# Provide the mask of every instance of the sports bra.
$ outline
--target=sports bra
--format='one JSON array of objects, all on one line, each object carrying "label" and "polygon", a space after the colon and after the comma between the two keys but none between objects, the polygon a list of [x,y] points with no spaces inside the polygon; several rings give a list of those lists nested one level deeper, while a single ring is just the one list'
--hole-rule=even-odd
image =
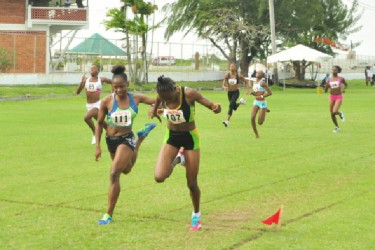
[{"label": "sports bra", "polygon": [[330,84],[331,89],[340,88],[341,88],[342,84],[342,80],[340,77],[335,80],[337,81],[333,81],[331,77],[328,81],[329,86]]},{"label": "sports bra", "polygon": [[265,79],[263,78],[261,79],[258,81],[257,81],[254,83],[252,88],[254,92],[264,92],[265,90],[265,88],[261,85],[264,81],[265,83]]},{"label": "sports bra", "polygon": [[130,106],[125,109],[121,109],[118,105],[118,103],[116,99],[115,93],[112,94],[113,98],[113,104],[112,109],[108,112],[107,117],[107,121],[108,125],[118,127],[128,128],[132,128],[132,124],[138,112],[138,107],[135,102],[134,99],[133,95],[129,93],[127,94],[129,99],[129,105]]},{"label": "sports bra", "polygon": [[102,89],[102,83],[100,77],[98,77],[98,81],[96,82],[90,82],[91,77],[86,80],[85,85],[86,92],[94,92],[101,93]]},{"label": "sports bra", "polygon": [[238,75],[236,73],[236,78],[234,79],[231,78],[231,74],[229,72],[228,74],[228,84],[230,85],[234,85],[239,83]]},{"label": "sports bra", "polygon": [[170,109],[166,106],[165,102],[162,103],[163,109],[164,107],[163,116],[170,122],[174,124],[180,124],[186,122],[190,122],[194,121],[195,111],[195,107],[194,103],[190,106],[186,101],[185,95],[185,91],[186,87],[179,87],[180,89],[180,102],[179,106],[175,109]]}]

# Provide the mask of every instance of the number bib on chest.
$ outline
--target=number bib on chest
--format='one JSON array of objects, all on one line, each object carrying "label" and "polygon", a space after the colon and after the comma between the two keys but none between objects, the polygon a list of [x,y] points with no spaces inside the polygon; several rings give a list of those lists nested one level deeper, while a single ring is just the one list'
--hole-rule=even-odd
[{"label": "number bib on chest", "polygon": [[237,79],[228,79],[228,83],[229,85],[233,85],[237,84]]},{"label": "number bib on chest", "polygon": [[338,81],[331,81],[330,84],[331,88],[339,88],[340,86]]},{"label": "number bib on chest", "polygon": [[164,109],[163,115],[167,118],[167,120],[174,124],[178,124],[186,122],[185,117],[184,119],[183,111],[181,110],[170,110]]},{"label": "number bib on chest", "polygon": [[132,122],[131,116],[131,112],[127,110],[123,111],[117,111],[111,114],[111,118],[112,122],[118,126],[123,127],[127,127],[131,126]]},{"label": "number bib on chest", "polygon": [[85,88],[86,86],[86,91],[89,92],[94,92],[101,91],[99,84],[96,82],[87,82]]}]

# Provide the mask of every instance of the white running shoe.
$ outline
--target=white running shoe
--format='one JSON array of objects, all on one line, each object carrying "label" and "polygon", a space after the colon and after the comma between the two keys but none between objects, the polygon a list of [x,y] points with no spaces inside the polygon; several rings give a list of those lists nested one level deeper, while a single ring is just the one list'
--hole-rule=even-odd
[{"label": "white running shoe", "polygon": [[177,155],[173,161],[172,164],[174,166],[180,163],[180,164],[184,166],[185,164],[184,148],[185,147],[181,147],[179,150],[179,151]]},{"label": "white running shoe", "polygon": [[228,121],[223,121],[224,126],[227,127],[228,127]]},{"label": "white running shoe", "polygon": [[345,122],[345,117],[343,112],[341,112],[340,115],[339,115],[342,122]]},{"label": "white running shoe", "polygon": [[339,127],[335,127],[333,131],[331,132],[336,133],[340,131],[340,128]]},{"label": "white running shoe", "polygon": [[94,134],[92,137],[91,145],[92,144],[96,144],[96,139]]},{"label": "white running shoe", "polygon": [[239,104],[246,105],[246,100],[244,98],[240,98]]},{"label": "white running shoe", "polygon": [[179,156],[180,160],[180,164],[183,165],[185,164],[184,148],[185,147],[181,147],[177,155],[178,158]]}]

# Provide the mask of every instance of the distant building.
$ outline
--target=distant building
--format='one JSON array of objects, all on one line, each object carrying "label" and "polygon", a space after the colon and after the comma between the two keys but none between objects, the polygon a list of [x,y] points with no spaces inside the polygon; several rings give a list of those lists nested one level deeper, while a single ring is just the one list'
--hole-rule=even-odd
[{"label": "distant building", "polygon": [[0,49],[7,52],[9,59],[12,64],[7,72],[12,73],[49,73],[50,63],[50,51],[51,37],[62,30],[76,30],[87,29],[89,24],[88,7],[81,7],[82,1],[78,1],[77,4],[72,3],[68,8],[63,6],[67,6],[63,0],[54,0],[50,1],[46,0],[2,0],[2,5],[0,9]]}]

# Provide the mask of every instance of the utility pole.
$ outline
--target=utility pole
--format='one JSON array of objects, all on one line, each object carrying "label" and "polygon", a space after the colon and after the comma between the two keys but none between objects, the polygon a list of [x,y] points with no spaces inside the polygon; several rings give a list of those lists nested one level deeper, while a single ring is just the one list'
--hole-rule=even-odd
[{"label": "utility pole", "polygon": [[[269,0],[269,8],[270,20],[271,36],[272,54],[275,54],[276,52],[276,45],[275,28],[275,24],[274,5],[274,0]],[[278,84],[278,72],[277,63],[275,63],[273,64],[274,74],[274,82]]]}]

